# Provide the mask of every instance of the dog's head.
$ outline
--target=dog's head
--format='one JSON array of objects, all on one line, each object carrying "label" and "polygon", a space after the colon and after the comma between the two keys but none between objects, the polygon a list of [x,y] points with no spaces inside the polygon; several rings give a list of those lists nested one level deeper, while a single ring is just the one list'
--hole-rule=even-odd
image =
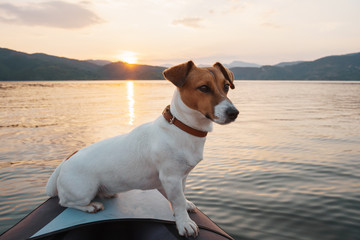
[{"label": "dog's head", "polygon": [[181,98],[182,100],[187,106],[200,112],[206,117],[219,124],[226,124],[235,120],[238,116],[239,112],[232,103],[227,96],[229,89],[234,89],[234,76],[231,71],[218,62],[211,67],[198,67],[191,61],[166,69],[163,73],[166,79],[172,82],[179,89]]}]

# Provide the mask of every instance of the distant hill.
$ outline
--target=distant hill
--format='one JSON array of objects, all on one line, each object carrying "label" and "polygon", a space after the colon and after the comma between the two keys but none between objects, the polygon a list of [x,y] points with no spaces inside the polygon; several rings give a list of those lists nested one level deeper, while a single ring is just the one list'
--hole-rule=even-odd
[{"label": "distant hill", "polygon": [[103,60],[97,60],[89,59],[91,60],[86,60],[86,61],[97,65],[102,66],[112,63],[111,61]]},{"label": "distant hill", "polygon": [[163,79],[162,72],[167,68],[163,67],[133,64],[129,64],[122,62],[116,62],[112,63],[106,65],[101,68],[99,72],[103,79],[114,80],[123,80],[127,79],[140,80],[156,80]]},{"label": "distant hill", "polygon": [[171,64],[168,64],[164,63],[166,64],[162,64],[159,66],[169,68],[175,65]]},{"label": "distant hill", "polygon": [[0,48],[0,80],[92,80],[139,79],[150,80],[163,79],[162,72],[166,68],[143,65],[129,64],[119,62],[106,64],[106,61],[83,61],[37,53],[33,54],[28,54],[4,48]]},{"label": "distant hill", "polygon": [[258,68],[231,68],[235,76],[235,79],[242,80],[360,80],[360,53],[355,53],[351,54],[325,57],[314,61],[296,63],[298,64],[286,65],[281,67],[277,66],[265,66]]},{"label": "distant hill", "polygon": [[[226,67],[230,69],[230,68],[239,67],[260,67],[262,66],[254,63],[250,63],[241,61],[232,61],[232,62],[228,64],[224,63],[222,64]],[[210,67],[213,65],[211,64],[197,64],[198,67]],[[164,66],[169,66],[167,67],[172,66],[169,64],[167,65],[161,65]]]},{"label": "distant hill", "polygon": [[98,73],[99,66],[88,62],[65,58],[52,56],[38,53],[32,54],[28,54],[11,50],[10,49],[0,48],[0,80],[67,80],[100,79],[101,77]]},{"label": "distant hill", "polygon": [[291,62],[282,62],[275,65],[273,66],[278,67],[282,67],[294,65],[304,62],[305,61],[293,61]]},{"label": "distant hill", "polygon": [[[151,80],[163,79],[162,73],[165,67],[133,64],[129,64],[122,62],[110,62],[99,60],[91,61],[83,61],[61,57],[52,56],[40,53],[29,54],[4,48],[0,48],[0,80],[118,80],[128,79]],[[345,55],[324,57],[314,61],[304,62],[301,61],[297,62],[281,63],[273,66],[265,66],[259,67],[255,64],[244,67],[238,67],[245,62],[236,61],[227,66],[234,72],[235,79],[240,80],[360,80],[360,53],[354,53]],[[230,67],[235,65],[237,67]]]},{"label": "distant hill", "polygon": [[229,64],[224,64],[224,66],[228,68],[239,67],[260,67],[262,66],[254,63],[250,63],[241,61],[234,61]]}]

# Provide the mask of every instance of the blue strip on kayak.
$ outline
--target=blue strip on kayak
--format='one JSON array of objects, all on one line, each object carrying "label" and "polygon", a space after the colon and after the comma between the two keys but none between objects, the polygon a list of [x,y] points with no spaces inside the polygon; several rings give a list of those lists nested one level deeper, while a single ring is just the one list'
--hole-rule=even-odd
[{"label": "blue strip on kayak", "polygon": [[40,230],[31,237],[32,238],[38,237],[47,234],[76,226],[94,222],[97,222],[109,220],[118,220],[125,219],[129,220],[134,219],[153,219],[163,221],[175,221],[173,214],[168,201],[161,193],[156,190],[149,190],[145,191],[139,190],[134,190],[127,192],[118,194],[116,198],[108,199],[96,199],[93,201],[99,201],[103,203],[105,208],[104,210],[96,213],[87,213],[75,209],[69,208],[65,210]]}]

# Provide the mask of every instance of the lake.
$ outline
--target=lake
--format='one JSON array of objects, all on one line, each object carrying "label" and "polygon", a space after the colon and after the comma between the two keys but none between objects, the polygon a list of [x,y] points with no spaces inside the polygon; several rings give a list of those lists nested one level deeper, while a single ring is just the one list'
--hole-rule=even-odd
[{"label": "lake", "polygon": [[[224,126],[214,125],[213,133],[209,133],[205,147],[204,159],[188,176],[186,194],[205,214],[236,239],[287,240],[360,239],[360,82],[278,81],[236,81],[236,88],[228,94],[241,113],[234,123]],[[72,152],[103,139],[128,132],[136,126],[155,119],[170,102],[174,89],[173,85],[166,81],[65,81],[61,82],[0,82],[0,233],[12,226],[47,198],[44,193],[47,180],[57,165]]]}]

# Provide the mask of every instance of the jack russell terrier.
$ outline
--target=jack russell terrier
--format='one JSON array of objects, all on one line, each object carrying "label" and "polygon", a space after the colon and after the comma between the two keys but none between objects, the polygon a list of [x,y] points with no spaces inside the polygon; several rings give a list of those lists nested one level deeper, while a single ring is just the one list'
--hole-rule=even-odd
[{"label": "jack russell terrier", "polygon": [[136,189],[158,189],[171,203],[178,231],[181,236],[197,236],[199,231],[198,226],[190,218],[187,211],[195,211],[196,206],[185,198],[184,192],[186,179],[189,173],[203,158],[203,151],[207,132],[212,131],[212,122],[220,124],[226,124],[235,120],[239,113],[227,96],[229,88],[234,89],[234,74],[220,63],[216,63],[211,67],[198,67],[191,61],[187,62],[167,69],[163,73],[166,79],[173,83],[176,87],[171,105],[166,108],[161,116],[152,122],[141,125],[129,133],[104,140],[91,145],[78,151],[60,164],[49,179],[46,188],[46,193],[50,196],[58,196],[60,206],[75,208],[87,212],[94,213],[104,209],[103,203],[91,201],[97,196],[104,197],[113,197],[116,193]]}]

